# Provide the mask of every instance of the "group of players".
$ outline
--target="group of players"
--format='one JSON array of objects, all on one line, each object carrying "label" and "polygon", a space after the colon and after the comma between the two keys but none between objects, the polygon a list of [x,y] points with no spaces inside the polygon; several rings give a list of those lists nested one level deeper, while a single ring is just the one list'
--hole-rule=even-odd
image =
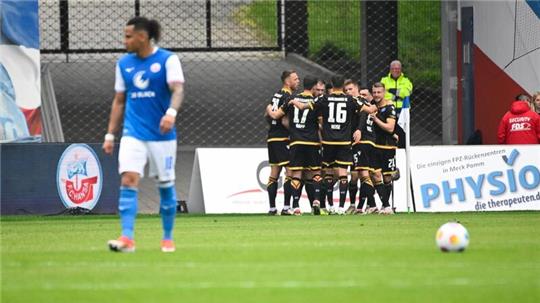
[{"label": "group of players", "polygon": [[[270,206],[269,215],[277,215],[276,201],[279,175],[284,167],[286,179],[283,185],[284,197],[284,206],[280,215],[302,215],[299,202],[304,186],[314,215],[345,214],[394,214],[389,202],[392,190],[392,182],[396,177],[395,155],[398,137],[394,133],[396,122],[396,111],[393,102],[385,99],[385,87],[381,82],[374,83],[370,92],[368,88],[360,87],[357,82],[339,75],[332,76],[328,86],[323,80],[308,76],[303,79],[303,90],[299,93],[295,93],[300,83],[298,72],[289,69],[281,74],[282,87],[274,96],[266,108],[265,115],[270,125],[267,140],[269,160],[271,171],[267,186]],[[339,189],[339,207],[334,207],[334,187],[337,182]],[[378,209],[374,197],[376,191],[382,203],[382,207]],[[350,207],[345,210],[347,192],[349,192]],[[359,192],[359,202],[356,206],[356,196]],[[349,168],[351,177],[349,181],[348,172]]]}]

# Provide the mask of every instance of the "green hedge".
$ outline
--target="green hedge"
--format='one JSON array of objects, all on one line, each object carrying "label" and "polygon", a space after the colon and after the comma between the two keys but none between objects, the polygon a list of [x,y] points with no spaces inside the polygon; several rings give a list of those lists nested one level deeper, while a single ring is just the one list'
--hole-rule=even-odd
[{"label": "green hedge", "polygon": [[[399,58],[403,63],[405,72],[416,84],[420,83],[424,86],[439,87],[441,82],[440,1],[398,1],[398,49]],[[308,0],[308,21],[309,55],[312,59],[320,57],[322,52],[329,49],[347,56],[353,60],[360,60],[360,1],[356,0],[325,1],[321,0]],[[257,0],[243,7],[237,15],[237,20],[246,23],[260,31],[262,36],[271,41],[276,41],[277,37],[276,4],[275,0]]]}]

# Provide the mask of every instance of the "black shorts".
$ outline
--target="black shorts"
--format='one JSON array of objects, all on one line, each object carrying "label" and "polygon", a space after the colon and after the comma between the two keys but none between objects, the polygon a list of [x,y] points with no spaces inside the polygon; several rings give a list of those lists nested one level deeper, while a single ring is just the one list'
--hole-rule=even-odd
[{"label": "black shorts", "polygon": [[395,161],[396,150],[394,149],[389,149],[375,148],[377,152],[378,160],[378,168],[382,169],[382,174],[385,175],[392,175],[396,170],[396,159]]},{"label": "black shorts", "polygon": [[323,154],[323,158],[322,163],[324,167],[342,167],[346,168],[348,166],[352,165],[352,151],[350,145],[335,145],[323,144],[323,148],[322,152]]},{"label": "black shorts", "polygon": [[273,141],[271,142],[267,142],[269,163],[271,165],[284,166],[288,166],[289,162],[289,152],[288,141]]},{"label": "black shorts", "polygon": [[310,145],[297,144],[290,146],[290,157],[289,170],[302,170],[306,169],[313,170],[321,170],[321,162],[320,147],[315,145]]},{"label": "black shorts", "polygon": [[352,153],[352,160],[353,164],[350,166],[350,170],[351,172],[355,170],[356,163],[358,162],[358,157],[361,153],[359,144],[354,144],[356,145],[352,145],[351,149]]},{"label": "black shorts", "polygon": [[353,154],[354,170],[366,170],[373,171],[379,167],[377,151],[373,145],[368,143],[361,143],[354,146],[357,146],[356,150]]}]

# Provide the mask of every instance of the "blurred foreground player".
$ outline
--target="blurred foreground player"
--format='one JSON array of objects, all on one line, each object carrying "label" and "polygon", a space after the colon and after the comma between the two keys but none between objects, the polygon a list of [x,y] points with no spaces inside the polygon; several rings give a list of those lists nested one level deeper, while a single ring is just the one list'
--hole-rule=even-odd
[{"label": "blurred foreground player", "polygon": [[156,176],[160,195],[160,211],[163,227],[163,236],[160,247],[163,252],[175,252],[172,234],[176,212],[175,167],[177,142],[176,138],[175,121],[177,113],[183,100],[183,89],[184,77],[179,58],[173,53],[157,47],[153,43],[160,39],[160,26],[158,22],[144,17],[135,17],[128,21],[124,29],[124,43],[128,53],[119,59],[116,66],[115,95],[112,106],[108,128],[103,147],[105,154],[112,154],[114,146],[114,135],[123,120],[123,129],[119,152],[119,171],[121,175],[121,182],[119,202],[119,210],[121,221],[121,236],[116,240],[111,240],[107,243],[111,251],[124,252],[131,252],[135,251],[134,226],[137,211],[139,179],[144,176],[144,168],[148,160],[150,164],[149,175]]}]

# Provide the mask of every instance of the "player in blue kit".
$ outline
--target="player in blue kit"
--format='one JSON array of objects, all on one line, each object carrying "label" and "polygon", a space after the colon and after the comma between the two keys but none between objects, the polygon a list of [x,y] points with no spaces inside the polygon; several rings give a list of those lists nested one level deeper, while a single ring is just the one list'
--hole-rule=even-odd
[{"label": "player in blue kit", "polygon": [[107,241],[110,250],[120,252],[131,252],[135,251],[134,226],[137,209],[139,179],[144,176],[144,168],[149,161],[149,175],[157,177],[160,197],[160,211],[164,233],[160,248],[164,252],[175,252],[172,234],[176,212],[175,168],[177,143],[175,125],[176,116],[182,102],[184,77],[179,59],[175,54],[154,45],[159,39],[161,30],[159,22],[143,17],[135,17],[127,22],[124,31],[124,43],[128,53],[119,59],[116,66],[115,95],[112,106],[108,128],[103,145],[104,153],[113,154],[115,134],[121,124],[123,115],[123,131],[119,151],[119,172],[121,176],[121,182],[119,202],[119,210],[121,221],[121,236],[116,240]]}]

